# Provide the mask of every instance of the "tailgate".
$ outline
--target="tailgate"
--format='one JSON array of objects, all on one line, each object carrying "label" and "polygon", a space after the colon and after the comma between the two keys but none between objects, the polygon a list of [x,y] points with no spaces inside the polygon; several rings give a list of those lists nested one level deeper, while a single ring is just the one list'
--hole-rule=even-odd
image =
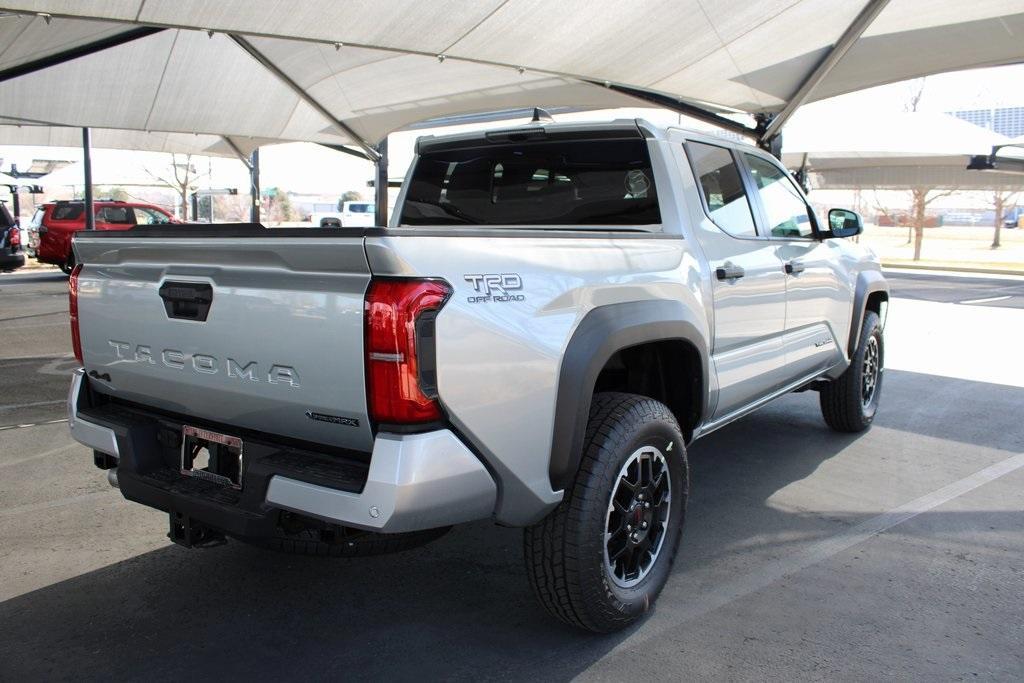
[{"label": "tailgate", "polygon": [[373,447],[367,415],[363,358],[363,297],[370,278],[362,236],[313,237],[289,236],[284,229],[279,237],[159,237],[120,235],[77,236],[75,246],[83,270],[79,277],[79,314],[84,363],[96,391],[153,407],[228,425],[324,444],[367,451]]}]

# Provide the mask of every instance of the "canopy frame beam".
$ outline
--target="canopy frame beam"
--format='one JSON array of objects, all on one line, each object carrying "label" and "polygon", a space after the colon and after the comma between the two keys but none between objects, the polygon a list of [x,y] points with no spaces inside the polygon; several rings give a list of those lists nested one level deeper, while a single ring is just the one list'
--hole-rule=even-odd
[{"label": "canopy frame beam", "polygon": [[1009,147],[1024,148],[1024,143],[1016,143],[1012,142],[993,146],[990,155],[973,155],[969,159],[966,169],[976,171],[998,171],[1003,173],[1024,174],[1024,159],[1011,157],[999,157],[998,153],[1001,149]]},{"label": "canopy frame beam", "polygon": [[162,32],[165,28],[150,26],[139,26],[120,33],[77,46],[18,65],[0,71],[0,83],[41,70],[60,65],[72,60],[93,54]]},{"label": "canopy frame beam", "polygon": [[795,93],[787,102],[781,111],[770,120],[760,135],[759,143],[763,146],[770,144],[771,139],[780,133],[783,126],[813,93],[815,89],[829,74],[888,4],[890,0],[870,0],[819,63],[806,77]]},{"label": "canopy frame beam", "polygon": [[227,36],[280,81],[302,100],[316,111],[338,130],[353,140],[366,154],[370,160],[376,162],[379,158],[378,152],[357,133],[345,123],[333,115],[329,110],[313,97],[245,38],[238,34],[228,32]]},{"label": "canopy frame beam", "polygon": [[329,143],[315,143],[328,149],[357,157],[366,160],[373,161],[363,151],[350,148],[344,145],[333,144]]},{"label": "canopy frame beam", "polygon": [[602,86],[619,93],[624,94],[702,121],[745,136],[756,138],[758,130],[744,124],[678,98],[652,91],[611,83],[600,83],[593,81],[584,81],[593,85]]},{"label": "canopy frame beam", "polygon": [[220,136],[228,146],[234,153],[246,168],[247,170],[252,171],[252,166],[251,161],[231,139],[229,136]]}]

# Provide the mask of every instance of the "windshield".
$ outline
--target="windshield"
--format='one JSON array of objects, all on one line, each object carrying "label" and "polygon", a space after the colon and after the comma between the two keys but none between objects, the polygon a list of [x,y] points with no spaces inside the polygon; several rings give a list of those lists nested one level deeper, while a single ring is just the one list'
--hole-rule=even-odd
[{"label": "windshield", "polygon": [[350,204],[346,210],[352,213],[374,213],[375,209],[375,205],[373,204],[359,203],[361,204]]},{"label": "windshield", "polygon": [[400,223],[413,226],[436,225],[645,225],[661,223],[654,178],[645,140],[638,139],[545,141],[428,151],[418,158],[404,205]]}]

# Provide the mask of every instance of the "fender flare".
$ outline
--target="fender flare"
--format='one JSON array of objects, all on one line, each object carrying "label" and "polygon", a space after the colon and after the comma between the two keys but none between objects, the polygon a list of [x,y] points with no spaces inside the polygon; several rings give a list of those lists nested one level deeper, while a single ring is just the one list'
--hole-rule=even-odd
[{"label": "fender flare", "polygon": [[848,343],[848,357],[852,358],[859,339],[868,300],[871,294],[878,292],[884,292],[887,300],[890,290],[889,285],[880,271],[874,270],[860,271],[857,277],[853,305],[852,320]]},{"label": "fender flare", "polygon": [[598,375],[613,354],[620,350],[650,342],[677,340],[689,342],[698,350],[702,369],[703,402],[700,415],[707,415],[708,387],[708,356],[706,335],[700,331],[705,328],[696,315],[680,302],[667,300],[651,300],[604,305],[593,309],[584,316],[571,336],[563,354],[558,378],[553,435],[549,471],[553,490],[564,489],[571,485],[582,458],[582,446],[589,415],[591,399]]}]

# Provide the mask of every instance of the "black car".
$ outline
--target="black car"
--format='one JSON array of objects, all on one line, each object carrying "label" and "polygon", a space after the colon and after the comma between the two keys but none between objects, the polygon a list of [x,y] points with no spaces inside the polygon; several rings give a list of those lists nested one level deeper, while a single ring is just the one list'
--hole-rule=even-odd
[{"label": "black car", "polygon": [[21,267],[25,264],[25,256],[22,244],[20,231],[9,211],[4,203],[0,203],[0,272],[8,272]]}]

